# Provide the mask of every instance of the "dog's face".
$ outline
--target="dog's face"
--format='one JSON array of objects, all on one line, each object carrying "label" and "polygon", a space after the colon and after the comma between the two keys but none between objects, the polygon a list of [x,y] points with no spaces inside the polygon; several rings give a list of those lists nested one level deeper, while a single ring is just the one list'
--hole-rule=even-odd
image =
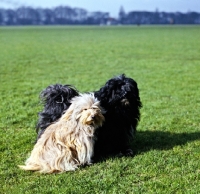
[{"label": "dog's face", "polygon": [[82,95],[73,98],[71,102],[72,103],[69,109],[67,110],[66,115],[68,115],[64,118],[68,119],[68,116],[71,115],[71,117],[75,119],[77,123],[82,123],[80,124],[94,126],[95,128],[102,125],[104,121],[104,117],[102,114],[103,110],[100,105],[100,103],[94,96],[94,94],[80,94]]},{"label": "dog's face", "polygon": [[101,109],[99,107],[99,103],[95,103],[90,106],[85,106],[87,107],[83,108],[82,112],[80,114],[80,118],[79,118],[81,122],[85,125],[95,125],[93,126],[98,125],[103,125],[101,124],[103,117],[103,115],[101,113]]},{"label": "dog's face", "polygon": [[101,102],[102,106],[106,108],[106,109],[111,106],[112,107],[118,106],[117,107],[121,106],[125,108],[126,107],[128,108],[135,101],[139,100],[139,95],[138,91],[137,84],[133,79],[125,77],[126,76],[122,75],[108,80],[107,83],[95,94],[97,97]]},{"label": "dog's face", "polygon": [[113,103],[118,104],[118,106],[120,105],[125,106],[125,107],[130,105],[130,101],[134,92],[134,88],[132,84],[131,86],[131,83],[127,83],[123,81],[121,81],[115,80],[113,87],[109,94],[109,98],[111,102],[111,104],[113,100]]}]

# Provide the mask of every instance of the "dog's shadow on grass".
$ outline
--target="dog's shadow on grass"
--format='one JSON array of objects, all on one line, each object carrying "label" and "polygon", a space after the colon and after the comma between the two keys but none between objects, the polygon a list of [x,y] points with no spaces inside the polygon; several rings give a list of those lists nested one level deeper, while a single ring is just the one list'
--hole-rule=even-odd
[{"label": "dog's shadow on grass", "polygon": [[[196,140],[200,140],[200,132],[188,133],[174,133],[159,131],[137,131],[136,136],[132,145],[132,150],[133,148],[134,155],[129,157],[133,157],[142,153],[147,152],[151,150],[168,150],[172,149],[176,146],[180,146],[184,145],[189,142],[195,141]],[[119,155],[106,155],[108,156],[103,156],[97,159],[96,162],[101,162],[107,160],[105,159],[114,158],[122,157]]]},{"label": "dog's shadow on grass", "polygon": [[184,145],[189,142],[195,141],[196,140],[200,140],[200,132],[188,133],[174,133],[159,131],[138,131],[134,142],[132,146],[133,149],[136,155],[142,153],[142,152],[146,152],[152,150],[167,150],[171,149],[176,146],[179,146]]}]

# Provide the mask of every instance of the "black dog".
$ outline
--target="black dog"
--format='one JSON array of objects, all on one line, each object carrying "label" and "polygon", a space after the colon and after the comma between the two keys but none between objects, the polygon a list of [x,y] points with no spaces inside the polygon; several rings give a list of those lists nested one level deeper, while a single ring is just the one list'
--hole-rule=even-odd
[{"label": "black dog", "polygon": [[46,128],[51,124],[56,121],[60,118],[64,111],[68,109],[70,105],[70,100],[74,97],[79,95],[79,92],[73,86],[69,85],[54,84],[56,85],[51,85],[49,86],[40,93],[40,99],[42,103],[44,106],[43,111],[39,113],[39,119],[37,124],[36,131],[38,133],[37,140],[41,136]]},{"label": "black dog", "polygon": [[[106,112],[104,116],[105,118],[105,122],[103,126],[96,131],[96,140],[94,150],[94,156],[97,157],[101,155],[103,156],[109,154],[121,153],[124,155],[132,155],[131,143],[133,139],[140,116],[140,109],[142,106],[139,95],[139,91],[136,83],[133,79],[129,78],[123,74],[107,81],[105,85],[98,91],[94,92],[96,98],[100,101],[101,105],[105,110]],[[44,103],[44,109],[39,115],[39,120],[37,125],[38,139],[45,129],[53,122],[59,119],[65,110],[69,107],[71,98],[78,95],[78,91],[73,87],[69,85],[64,85],[66,86],[58,84],[47,87],[41,94],[41,98]]]},{"label": "black dog", "polygon": [[95,155],[110,154],[117,153],[121,153],[124,155],[133,155],[133,152],[131,148],[131,143],[133,139],[140,116],[140,109],[142,106],[139,95],[139,91],[136,83],[133,79],[129,78],[123,74],[113,78],[107,81],[105,85],[98,91],[95,92],[95,97],[101,102],[101,106],[106,110],[105,116],[105,122],[103,126],[97,130],[97,140],[95,144],[95,148],[94,151]]}]

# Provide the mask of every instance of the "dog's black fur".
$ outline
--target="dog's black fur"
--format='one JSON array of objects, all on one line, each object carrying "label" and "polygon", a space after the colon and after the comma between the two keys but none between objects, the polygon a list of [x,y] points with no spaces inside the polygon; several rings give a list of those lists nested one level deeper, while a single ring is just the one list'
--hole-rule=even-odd
[{"label": "dog's black fur", "polygon": [[37,140],[41,136],[46,128],[51,124],[56,121],[60,118],[64,111],[68,109],[70,105],[70,100],[74,97],[79,95],[79,93],[76,88],[71,85],[67,85],[55,84],[56,85],[51,85],[49,86],[40,93],[40,100],[41,102],[44,106],[43,110],[39,114],[39,119],[36,128],[36,132],[38,133]]},{"label": "dog's black fur", "polygon": [[[136,83],[133,79],[129,78],[123,74],[107,81],[105,85],[98,91],[94,92],[95,96],[100,102],[106,113],[104,114],[105,118],[105,122],[103,126],[96,131],[96,140],[94,150],[94,157],[103,156],[109,154],[121,153],[124,155],[132,155],[131,143],[133,139],[140,116],[140,109],[142,106],[139,95],[139,91]],[[40,96],[44,104],[44,108],[42,112],[39,113],[39,120],[37,125],[38,139],[45,129],[53,122],[59,119],[64,111],[69,108],[71,98],[78,95],[78,91],[70,85],[65,85],[55,84],[57,85],[52,85],[43,90]]]},{"label": "dog's black fur", "polygon": [[133,155],[133,152],[131,148],[131,143],[133,139],[140,116],[140,109],[142,106],[139,95],[139,91],[136,83],[133,79],[129,78],[123,74],[113,78],[107,81],[105,85],[98,91],[95,92],[95,97],[101,102],[101,106],[106,110],[105,117],[105,122],[103,126],[97,130],[97,140],[95,144],[94,152],[96,155],[103,154],[120,153],[120,152],[124,155]]}]

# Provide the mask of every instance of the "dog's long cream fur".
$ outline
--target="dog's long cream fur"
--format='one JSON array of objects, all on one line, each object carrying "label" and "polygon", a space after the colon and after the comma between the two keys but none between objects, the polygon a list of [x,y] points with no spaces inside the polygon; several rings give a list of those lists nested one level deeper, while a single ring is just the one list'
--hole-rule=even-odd
[{"label": "dog's long cream fur", "polygon": [[80,94],[82,95],[73,98],[71,102],[72,103],[67,111],[63,115],[60,120],[50,125],[45,131],[39,139],[35,145],[32,151],[30,157],[26,161],[24,166],[18,166],[23,169],[26,170],[38,171],[42,173],[46,173],[61,172],[75,170],[78,166],[92,163],[91,162],[91,158],[93,154],[94,133],[96,128],[102,125],[104,118],[101,112],[102,112],[99,101],[96,100],[93,94]]}]

